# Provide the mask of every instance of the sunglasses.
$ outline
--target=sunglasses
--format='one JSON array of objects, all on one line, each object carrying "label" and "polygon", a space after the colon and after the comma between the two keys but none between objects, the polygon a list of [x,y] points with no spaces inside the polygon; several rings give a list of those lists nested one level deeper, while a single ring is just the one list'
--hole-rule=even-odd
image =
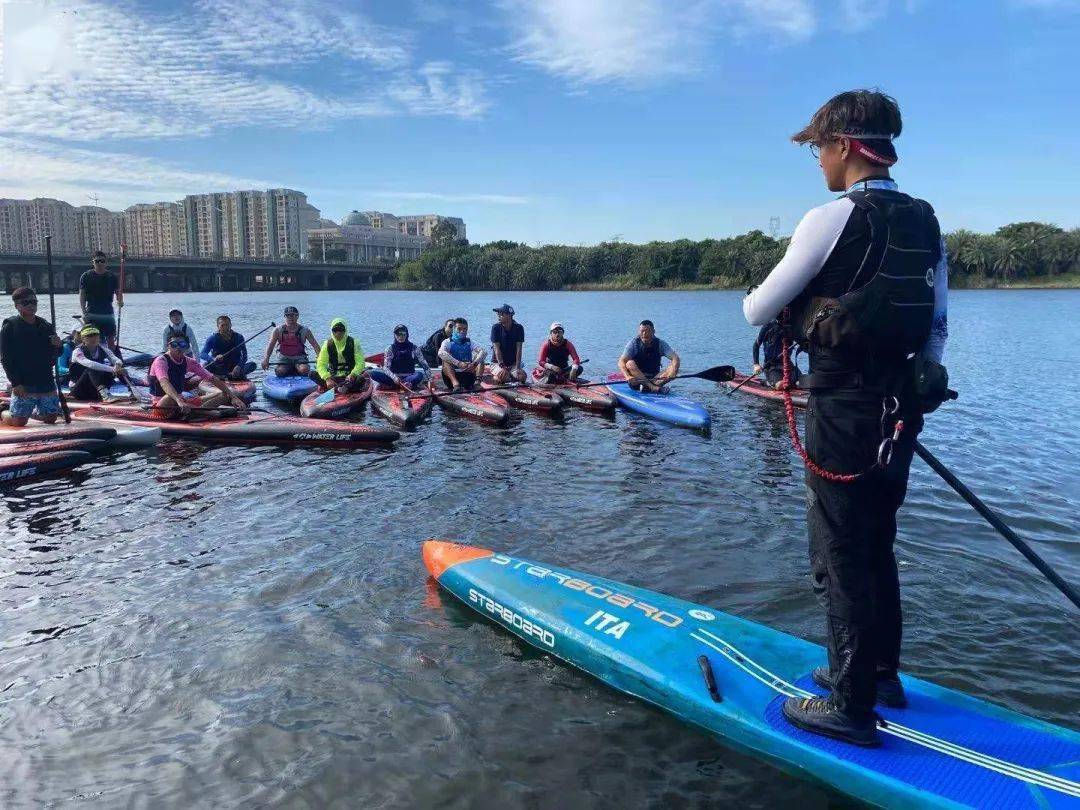
[{"label": "sunglasses", "polygon": [[169,344],[170,348],[183,349],[187,348],[186,342],[169,341],[171,342]]},{"label": "sunglasses", "polygon": [[94,259],[93,262],[95,264],[105,264],[107,260],[99,258],[98,259]]},{"label": "sunglasses", "polygon": [[331,332],[344,332],[346,331],[344,327],[334,327]]},{"label": "sunglasses", "polygon": [[286,312],[284,313],[285,317],[298,317],[298,312],[292,311],[294,312]]},{"label": "sunglasses", "polygon": [[21,299],[23,300],[15,301],[16,305],[31,306],[36,306],[38,303],[37,299]]}]

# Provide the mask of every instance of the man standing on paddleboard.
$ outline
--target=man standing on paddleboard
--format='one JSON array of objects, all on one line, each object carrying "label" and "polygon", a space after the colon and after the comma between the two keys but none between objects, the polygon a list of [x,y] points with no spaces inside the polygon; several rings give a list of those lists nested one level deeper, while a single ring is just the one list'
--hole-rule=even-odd
[{"label": "man standing on paddleboard", "polygon": [[100,249],[91,254],[92,267],[81,275],[79,282],[79,298],[84,324],[92,323],[98,327],[102,338],[116,352],[116,318],[112,306],[114,297],[118,308],[124,307],[124,296],[117,277],[107,270],[107,255]]},{"label": "man standing on paddleboard", "polygon": [[[898,675],[902,623],[897,565],[893,549],[896,533],[896,513],[904,500],[915,441],[923,423],[922,414],[936,407],[923,386],[934,367],[939,370],[946,337],[947,263],[938,223],[930,204],[901,193],[888,171],[898,158],[892,142],[902,131],[901,115],[895,100],[877,91],[857,90],[841,93],[822,106],[792,141],[809,145],[822,170],[828,189],[843,196],[808,212],[797,227],[783,259],[743,302],[744,315],[752,325],[763,325],[779,316],[809,355],[809,373],[799,383],[810,391],[806,415],[806,448],[795,442],[806,464],[807,514],[813,587],[827,614],[828,666],[813,671],[815,683],[829,691],[828,698],[788,698],[783,715],[798,728],[864,746],[879,744],[874,704],[906,707],[906,697]],[[791,363],[786,361],[783,385],[791,382]]]}]

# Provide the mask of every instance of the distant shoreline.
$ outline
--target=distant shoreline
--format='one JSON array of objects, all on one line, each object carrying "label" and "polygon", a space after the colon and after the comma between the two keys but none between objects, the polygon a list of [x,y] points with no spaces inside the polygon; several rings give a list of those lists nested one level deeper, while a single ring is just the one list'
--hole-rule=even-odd
[{"label": "distant shoreline", "polygon": [[[474,289],[428,289],[382,281],[368,289],[422,292],[567,292],[590,291],[617,292],[672,292],[695,291],[745,291],[742,286],[702,284],[673,284],[662,287],[630,286],[619,284],[574,284],[551,290],[498,290],[482,288]],[[1080,273],[1070,273],[1047,278],[1023,279],[1003,283],[996,279],[976,278],[959,274],[950,278],[950,290],[985,290],[1080,289]]]}]

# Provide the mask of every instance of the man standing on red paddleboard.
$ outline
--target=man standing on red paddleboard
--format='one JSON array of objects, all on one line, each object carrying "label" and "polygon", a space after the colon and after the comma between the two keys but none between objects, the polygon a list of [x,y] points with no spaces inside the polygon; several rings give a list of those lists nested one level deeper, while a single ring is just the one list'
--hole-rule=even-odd
[{"label": "man standing on red paddleboard", "polygon": [[[805,462],[811,567],[814,590],[826,611],[828,666],[813,671],[814,681],[831,692],[827,698],[789,698],[783,707],[784,716],[798,728],[865,746],[879,744],[874,703],[903,708],[907,700],[898,675],[902,623],[897,566],[894,551],[897,511],[903,502],[916,439],[927,413],[945,397],[939,386],[929,391],[924,381],[942,377],[941,361],[946,337],[947,264],[938,223],[930,204],[900,192],[888,169],[898,160],[892,140],[901,133],[901,115],[895,100],[877,91],[857,90],[839,94],[819,109],[792,141],[808,145],[819,163],[828,189],[843,196],[810,211],[798,225],[783,259],[742,303],[748,323],[761,326],[779,316],[808,353],[810,369],[799,384],[810,391],[806,415],[806,448],[792,435]],[[784,357],[785,385],[791,383],[791,362]]]}]

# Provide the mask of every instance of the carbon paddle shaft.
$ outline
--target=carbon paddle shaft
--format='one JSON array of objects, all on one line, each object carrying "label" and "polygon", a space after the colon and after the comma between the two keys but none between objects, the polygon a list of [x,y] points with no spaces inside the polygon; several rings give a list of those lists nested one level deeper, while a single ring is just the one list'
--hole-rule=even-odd
[{"label": "carbon paddle shaft", "polygon": [[[55,334],[56,330],[56,321],[54,291],[54,282],[51,247],[51,235],[44,235],[47,268],[47,277],[49,289],[50,311],[51,323]],[[59,378],[55,357],[52,363],[54,380],[57,396],[60,403],[65,424],[71,424],[71,418],[67,403],[62,393]]]},{"label": "carbon paddle shaft", "polygon": [[1080,593],[1067,582],[1021,538],[999,518],[997,514],[976,496],[931,453],[920,442],[916,441],[915,452],[945,481],[1048,579],[1078,608],[1080,608]]}]

